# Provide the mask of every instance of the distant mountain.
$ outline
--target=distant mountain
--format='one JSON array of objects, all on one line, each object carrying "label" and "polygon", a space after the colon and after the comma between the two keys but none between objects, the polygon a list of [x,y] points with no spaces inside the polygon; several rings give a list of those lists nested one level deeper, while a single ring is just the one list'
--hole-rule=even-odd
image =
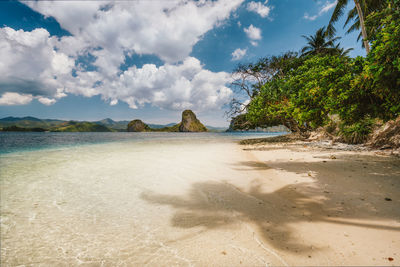
[{"label": "distant mountain", "polygon": [[[111,131],[126,131],[129,121],[125,120],[119,121],[112,120],[111,118],[107,118],[102,120],[90,122],[84,121],[72,121],[53,119],[41,119],[30,116],[22,117],[16,117],[8,116],[10,117],[0,118],[0,130],[3,129],[6,131],[18,130],[21,131],[32,131],[32,129],[37,128],[43,129],[49,131]],[[147,124],[150,128],[155,129],[178,130],[170,128],[179,124],[177,123],[169,123],[164,125],[162,124]],[[220,132],[226,130],[226,128],[220,127],[206,126],[210,131],[215,132]],[[105,127],[105,128],[93,126],[85,123],[90,123]]]},{"label": "distant mountain", "polygon": [[10,117],[6,117],[2,119],[0,119],[0,121],[9,122],[13,122],[25,120],[36,121],[41,121],[43,120],[33,117],[29,116],[20,118],[19,117],[15,117],[9,116]]},{"label": "distant mountain", "polygon": [[93,122],[85,122],[69,121],[63,123],[52,129],[51,130],[51,131],[60,132],[110,132],[113,131],[109,128],[103,125],[98,124]]},{"label": "distant mountain", "polygon": [[21,117],[23,118],[15,117],[8,117],[0,119],[0,127],[3,128],[11,126],[15,126],[25,128],[43,128],[48,129],[56,126],[60,124],[66,122],[62,120],[48,119],[43,120],[33,117],[27,116],[29,117]]},{"label": "distant mountain", "polygon": [[94,123],[105,126],[109,128],[114,129],[120,131],[126,131],[129,121],[115,121],[109,118],[107,118],[99,121],[95,121]]}]

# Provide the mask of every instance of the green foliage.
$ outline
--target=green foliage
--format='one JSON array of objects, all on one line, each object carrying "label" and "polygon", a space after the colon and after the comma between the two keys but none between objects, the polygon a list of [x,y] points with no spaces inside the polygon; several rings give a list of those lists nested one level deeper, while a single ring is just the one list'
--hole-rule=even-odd
[{"label": "green foliage", "polygon": [[111,132],[112,130],[105,126],[90,122],[82,122],[70,121],[65,123],[64,123],[56,127],[51,129],[51,131],[58,132]]},{"label": "green foliage", "polygon": [[318,29],[314,35],[306,36],[301,36],[307,40],[307,46],[303,47],[301,51],[303,56],[312,55],[334,55],[347,54],[350,50],[344,50],[339,47],[339,44],[335,45],[335,42],[341,38],[339,37],[328,37],[325,27],[321,27],[323,28]]},{"label": "green foliage", "polygon": [[385,120],[391,119],[400,115],[400,0],[388,1],[387,8],[379,12],[372,13],[367,19],[367,27],[375,29],[375,34],[371,37],[372,41],[372,50],[368,55],[365,70],[363,73],[363,82],[367,87],[371,88],[375,97],[381,101],[378,102],[380,112],[376,115]]},{"label": "green foliage", "polygon": [[328,124],[325,127],[326,132],[330,134],[336,134],[338,127],[338,122],[334,121],[335,120],[330,120]]},{"label": "green foliage", "polygon": [[329,118],[328,115],[336,113],[336,110],[339,105],[337,101],[339,92],[347,90],[350,86],[350,81],[353,75],[350,75],[352,67],[352,60],[346,57],[332,56],[322,56],[309,57],[302,65],[290,74],[285,85],[292,89],[291,99],[293,104],[292,117],[302,124],[308,124],[311,128],[315,128],[325,125]]},{"label": "green foliage", "polygon": [[[300,57],[281,58],[276,66],[267,61],[262,67],[270,74],[264,82],[257,85],[257,94],[253,94],[247,107],[247,113],[244,118],[252,127],[261,127],[283,124],[293,132],[303,133],[324,126],[330,133],[337,134],[339,121],[341,125],[339,133],[346,142],[357,143],[363,142],[371,131],[374,119],[388,120],[400,116],[400,0],[387,0],[385,9],[383,2],[375,3],[365,0],[363,8],[368,8],[366,24],[372,43],[372,48],[367,57],[348,58],[343,51],[336,53],[331,53],[334,41],[327,39],[325,29],[321,28],[316,35],[307,37],[308,45],[303,50],[304,54]],[[339,12],[335,15],[339,17],[347,1],[338,1]],[[285,66],[285,71],[279,71],[281,66]],[[332,117],[338,117],[338,120],[332,121]]]},{"label": "green foliage", "polygon": [[7,132],[43,132],[47,131],[46,129],[37,127],[33,128],[27,128],[19,127],[14,125],[12,126],[5,127],[1,130]]},{"label": "green foliage", "polygon": [[368,136],[371,132],[374,124],[374,120],[370,118],[366,118],[364,119],[359,121],[355,123],[350,125],[342,124],[340,128],[340,134],[346,143],[357,144],[365,142],[367,140]]},{"label": "green foliage", "polygon": [[353,77],[351,74],[355,65],[353,61],[346,57],[328,55],[324,56],[310,56],[303,59],[302,64],[288,72],[284,79],[274,79],[266,83],[261,87],[260,92],[257,97],[253,98],[248,108],[247,118],[255,125],[269,126],[279,124],[283,124],[293,131],[307,131],[325,125],[329,120],[329,114],[333,114],[338,112],[338,108],[342,107],[338,97],[339,93],[348,91]]}]

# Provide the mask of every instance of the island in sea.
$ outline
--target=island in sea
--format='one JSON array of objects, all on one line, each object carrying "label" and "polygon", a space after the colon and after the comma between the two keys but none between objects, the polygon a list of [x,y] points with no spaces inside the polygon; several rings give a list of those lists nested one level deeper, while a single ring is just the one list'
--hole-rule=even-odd
[{"label": "island in sea", "polygon": [[122,121],[115,121],[109,118],[97,121],[90,122],[86,121],[69,121],[53,119],[39,119],[31,116],[21,118],[13,117],[8,117],[0,119],[0,131],[25,132],[44,132],[48,131],[53,132],[133,132],[215,132],[222,132],[227,129],[223,127],[206,126],[202,124],[193,111],[189,110],[182,111],[182,119],[180,123],[170,123],[165,125],[153,124],[147,124],[138,118],[131,121],[124,120]]}]

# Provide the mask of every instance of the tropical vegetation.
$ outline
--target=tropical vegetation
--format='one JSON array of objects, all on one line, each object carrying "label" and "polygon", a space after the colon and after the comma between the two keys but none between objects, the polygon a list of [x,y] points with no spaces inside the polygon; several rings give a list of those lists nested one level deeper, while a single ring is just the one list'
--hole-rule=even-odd
[{"label": "tropical vegetation", "polygon": [[[371,48],[367,56],[352,58],[348,56],[348,50],[344,50],[337,41],[341,39],[329,33],[331,25],[319,29],[314,35],[303,36],[307,42],[300,53],[288,52],[281,55],[263,58],[254,63],[239,65],[233,72],[234,81],[232,86],[238,93],[231,103],[231,116],[235,118],[233,125],[238,129],[249,129],[257,127],[265,127],[281,124],[286,126],[290,131],[306,136],[319,127],[336,128],[333,132],[342,136],[345,141],[352,143],[362,142],[371,130],[375,122],[383,122],[400,116],[400,0],[374,1],[358,1],[367,16],[359,21],[364,23],[368,38],[364,38]],[[330,23],[334,23],[343,11],[343,6],[348,2],[339,0]],[[354,10],[349,15],[350,19],[354,17]]]}]

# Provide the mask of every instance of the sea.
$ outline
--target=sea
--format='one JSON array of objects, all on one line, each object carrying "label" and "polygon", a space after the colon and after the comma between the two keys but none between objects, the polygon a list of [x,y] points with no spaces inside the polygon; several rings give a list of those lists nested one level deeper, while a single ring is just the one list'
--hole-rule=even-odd
[{"label": "sea", "polygon": [[284,133],[248,132],[197,133],[177,133],[137,132],[49,132],[0,132],[0,154],[48,149],[62,149],[79,146],[107,143],[116,142],[141,143],[154,142],[172,142],[213,141],[231,142],[249,138],[262,138],[286,134]]},{"label": "sea", "polygon": [[[236,142],[241,139],[274,136],[282,133],[76,133],[2,133],[0,135],[0,220],[1,266],[207,266],[224,264],[230,266],[242,264],[248,266],[266,265],[265,253],[254,239],[254,229],[241,216],[241,198],[244,202],[255,201],[230,184],[246,184],[263,178],[262,174],[249,167],[244,149]],[[240,202],[231,202],[237,198]]]}]

